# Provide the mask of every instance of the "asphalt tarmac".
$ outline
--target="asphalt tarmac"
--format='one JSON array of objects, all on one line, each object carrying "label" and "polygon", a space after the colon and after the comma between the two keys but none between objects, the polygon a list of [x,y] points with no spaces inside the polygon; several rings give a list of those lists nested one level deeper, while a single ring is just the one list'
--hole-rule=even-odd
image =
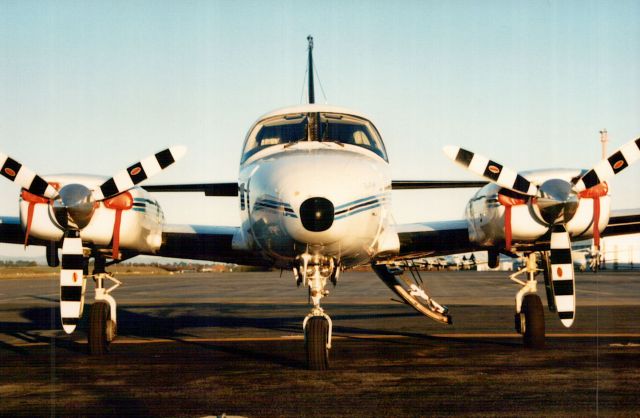
[{"label": "asphalt tarmac", "polygon": [[[392,293],[371,273],[346,273],[323,305],[334,321],[334,339],[329,372],[306,371],[301,323],[308,310],[306,289],[297,289],[291,276],[277,273],[196,274],[150,277],[123,276],[124,286],[117,290],[119,336],[106,357],[87,356],[85,321],[71,337],[59,331],[58,286],[56,279],[13,279],[0,281],[0,415],[8,416],[103,416],[107,415],[192,416],[519,416],[640,416],[640,394],[640,273],[587,273],[577,275],[578,308],[575,326],[567,331],[554,314],[546,312],[547,348],[537,351],[524,349],[513,329],[513,299],[518,287],[507,280],[504,272],[441,272],[423,274],[436,301],[449,306],[455,322],[452,326],[441,325],[419,315],[404,305],[391,301]],[[89,283],[87,294],[90,301],[93,291]]]}]

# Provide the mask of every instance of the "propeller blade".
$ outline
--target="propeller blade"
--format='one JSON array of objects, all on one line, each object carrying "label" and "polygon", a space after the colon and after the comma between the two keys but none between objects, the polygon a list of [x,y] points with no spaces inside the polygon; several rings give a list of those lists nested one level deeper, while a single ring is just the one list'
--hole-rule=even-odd
[{"label": "propeller blade", "polygon": [[558,314],[564,326],[568,328],[573,324],[575,316],[575,278],[572,258],[570,237],[564,225],[559,224],[553,226],[551,235],[550,248],[550,266],[553,292]]},{"label": "propeller blade", "polygon": [[628,142],[607,158],[602,160],[575,182],[575,191],[580,192],[586,189],[593,187],[611,178],[629,166],[640,160],[640,138]]},{"label": "propeller blade", "polygon": [[82,243],[78,230],[66,230],[62,246],[62,255],[60,277],[60,305],[61,319],[64,331],[68,334],[72,333],[75,329],[82,315],[84,300],[85,282],[83,272],[84,263]]},{"label": "propeller blade", "polygon": [[445,146],[443,149],[444,153],[453,161],[461,165],[474,173],[483,177],[495,183],[504,188],[523,194],[531,196],[535,196],[537,192],[537,187],[513,170],[483,156],[456,146]]},{"label": "propeller blade", "polygon": [[28,168],[5,154],[0,153],[0,174],[29,192],[35,195],[52,199],[57,196],[57,192],[54,187],[49,184],[40,176]]},{"label": "propeller blade", "polygon": [[112,197],[130,189],[163,170],[184,156],[186,149],[184,146],[174,146],[159,152],[138,162],[119,172],[114,176],[102,184],[98,189],[94,191],[94,196],[96,200],[103,200]]}]

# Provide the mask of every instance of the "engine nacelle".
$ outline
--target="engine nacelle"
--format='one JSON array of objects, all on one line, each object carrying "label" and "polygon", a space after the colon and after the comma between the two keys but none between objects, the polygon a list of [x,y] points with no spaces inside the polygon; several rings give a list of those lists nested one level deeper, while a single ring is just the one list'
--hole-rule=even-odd
[{"label": "engine nacelle", "polygon": [[[479,190],[468,203],[465,211],[468,227],[470,241],[482,246],[504,248],[506,239],[505,216],[507,208],[499,195],[501,188],[495,184],[488,184]],[[511,242],[514,247],[538,243],[549,232],[549,226],[544,220],[534,202],[535,197],[521,201],[509,201],[510,211]],[[588,197],[581,197],[576,212],[566,226],[567,230],[574,239],[589,239],[593,237],[594,208],[594,198]],[[606,195],[599,198],[599,206],[598,229],[601,233],[608,224],[610,213],[610,197]],[[580,170],[549,170],[536,173],[535,179],[537,183],[553,177],[565,177],[569,179],[578,174]]]},{"label": "engine nacelle", "polygon": [[[162,243],[162,226],[164,222],[164,215],[157,201],[151,194],[140,188],[134,188],[125,193],[131,194],[132,203],[128,209],[121,208],[119,239],[120,249],[128,249],[146,253],[155,253],[160,247]],[[63,230],[55,216],[51,203],[29,202],[21,198],[19,205],[21,222],[23,230],[27,230],[29,206],[33,206],[33,213],[28,236],[47,241],[59,242],[63,236]],[[96,202],[96,207],[90,221],[81,231],[81,237],[83,242],[99,248],[110,248],[114,237],[114,230],[117,209],[111,208],[104,202]],[[55,182],[62,187],[66,184],[73,183],[80,183],[90,188],[96,187],[107,178],[91,176],[59,175],[61,176],[47,176],[48,182]]]}]

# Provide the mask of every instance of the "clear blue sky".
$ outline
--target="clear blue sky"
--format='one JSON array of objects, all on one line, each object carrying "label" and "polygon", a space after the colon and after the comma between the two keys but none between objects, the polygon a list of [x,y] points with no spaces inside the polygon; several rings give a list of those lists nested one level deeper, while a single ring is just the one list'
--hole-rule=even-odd
[{"label": "clear blue sky", "polygon": [[[219,1],[98,1],[0,1],[0,149],[41,173],[84,172],[108,175],[170,144],[183,143],[190,151],[183,161],[151,182],[227,181],[236,179],[241,144],[247,129],[258,116],[272,109],[300,102],[306,63],[306,35],[314,35],[316,64],[329,103],[354,108],[369,114],[384,136],[396,179],[474,179],[447,160],[440,150],[444,144],[463,145],[519,170],[553,167],[591,167],[600,157],[598,131],[606,126],[610,134],[610,151],[640,134],[640,2],[526,1],[368,1],[263,1],[241,2]],[[395,195],[397,221],[459,218],[470,191],[449,192],[405,192]],[[237,224],[235,200],[170,195],[161,198],[170,223]],[[640,165],[630,168],[610,183],[616,208],[640,207]],[[6,181],[0,182],[0,215],[17,215],[17,188]],[[318,85],[317,98],[324,99]]]}]

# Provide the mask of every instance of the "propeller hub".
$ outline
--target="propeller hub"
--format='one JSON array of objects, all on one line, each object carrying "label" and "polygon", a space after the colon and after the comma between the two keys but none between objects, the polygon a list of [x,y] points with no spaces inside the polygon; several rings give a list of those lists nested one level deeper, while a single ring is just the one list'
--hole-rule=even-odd
[{"label": "propeller hub", "polygon": [[576,213],[579,203],[579,199],[570,182],[560,179],[552,179],[546,181],[540,186],[537,201],[537,205],[544,221],[550,224],[565,223],[570,221]]},{"label": "propeller hub", "polygon": [[79,184],[70,184],[65,186],[59,191],[59,195],[54,204],[54,213],[56,218],[60,225],[66,228],[70,226],[81,229],[87,226],[91,219],[95,210],[95,200],[90,189],[83,185]]}]

